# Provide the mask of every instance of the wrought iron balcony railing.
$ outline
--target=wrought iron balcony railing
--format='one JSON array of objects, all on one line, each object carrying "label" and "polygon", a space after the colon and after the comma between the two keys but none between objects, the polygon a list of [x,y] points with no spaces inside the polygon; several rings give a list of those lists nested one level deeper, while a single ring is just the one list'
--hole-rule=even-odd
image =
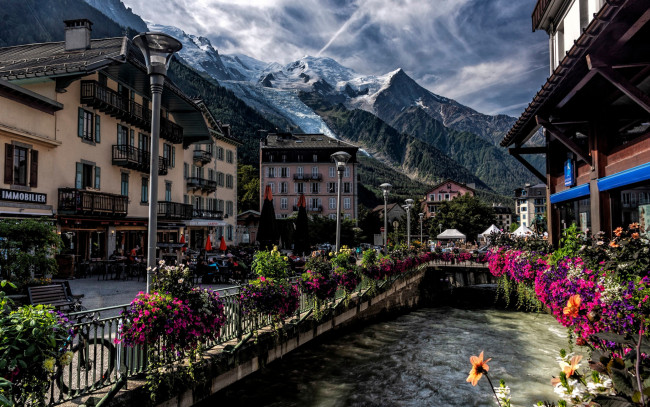
[{"label": "wrought iron balcony railing", "polygon": [[59,188],[58,193],[58,213],[69,215],[88,215],[104,217],[125,217],[128,213],[128,197],[120,195],[73,188]]},{"label": "wrought iron balcony railing", "polygon": [[210,162],[212,158],[212,153],[209,152],[204,150],[194,150],[193,153],[193,158],[194,162],[202,164],[205,164]]},{"label": "wrought iron balcony railing", "polygon": [[157,214],[158,218],[167,219],[187,220],[192,219],[193,212],[193,208],[190,204],[186,204],[168,201],[159,201],[157,208]]},{"label": "wrought iron balcony railing", "polygon": [[217,186],[217,182],[214,180],[209,180],[204,178],[196,177],[188,177],[186,180],[188,187],[196,189],[200,189],[206,192],[212,192],[216,190]]},{"label": "wrought iron balcony railing", "polygon": [[193,210],[193,217],[196,218],[215,219],[219,220],[223,219],[223,211],[212,210],[195,208]]},{"label": "wrought iron balcony railing", "polygon": [[[112,164],[118,166],[142,172],[148,173],[150,166],[150,154],[147,150],[142,150],[136,147],[128,145],[112,145]],[[168,159],[159,156],[159,162],[158,175],[166,175],[168,172]]]}]

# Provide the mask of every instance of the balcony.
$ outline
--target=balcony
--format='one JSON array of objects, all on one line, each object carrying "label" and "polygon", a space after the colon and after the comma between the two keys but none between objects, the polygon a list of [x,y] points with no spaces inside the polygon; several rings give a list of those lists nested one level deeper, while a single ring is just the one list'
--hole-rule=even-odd
[{"label": "balcony", "polygon": [[309,179],[309,175],[303,174],[294,174],[293,177],[294,180],[297,181],[303,180],[307,180]]},{"label": "balcony", "polygon": [[72,188],[59,188],[58,213],[64,215],[89,215],[103,217],[125,217],[128,212],[128,197],[126,196]]},{"label": "balcony", "polygon": [[202,209],[194,208],[193,211],[193,217],[196,218],[211,219],[222,220],[223,218],[223,211],[210,210],[206,209]]},{"label": "balcony", "polygon": [[194,150],[193,153],[193,158],[194,162],[200,165],[202,165],[210,162],[212,158],[212,153],[204,150]]},{"label": "balcony", "polygon": [[[117,118],[130,124],[138,127],[147,132],[151,131],[151,119],[152,115],[151,110],[127,98],[125,98],[117,92],[94,81],[82,81],[80,103],[91,106],[109,115]],[[178,144],[183,142],[183,129],[178,125],[161,116],[160,129],[160,137],[172,143]]]},{"label": "balcony", "polygon": [[192,207],[190,204],[186,204],[168,201],[159,201],[157,208],[157,214],[158,218],[169,220],[187,220],[192,219]]},{"label": "balcony", "polygon": [[217,182],[213,180],[210,180],[198,177],[188,177],[186,180],[188,188],[200,189],[205,192],[214,192],[217,187]]},{"label": "balcony", "polygon": [[551,2],[551,0],[538,0],[533,12],[532,17],[532,23],[533,29],[536,29],[541,21],[547,9]]},{"label": "balcony", "polygon": [[[150,163],[150,156],[149,152],[129,145],[112,145],[112,164],[118,166],[146,173],[149,173]],[[159,164],[158,175],[166,175],[168,172],[168,160],[159,156]]]},{"label": "balcony", "polygon": [[309,207],[308,210],[310,212],[317,212],[319,213],[323,211],[323,207],[321,206],[316,206],[314,207]]}]

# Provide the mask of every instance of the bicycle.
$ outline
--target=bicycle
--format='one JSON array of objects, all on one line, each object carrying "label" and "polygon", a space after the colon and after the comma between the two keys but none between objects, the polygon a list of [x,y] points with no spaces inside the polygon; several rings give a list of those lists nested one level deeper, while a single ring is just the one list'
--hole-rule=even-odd
[{"label": "bicycle", "polygon": [[[71,363],[66,366],[61,366],[56,376],[56,383],[61,392],[67,396],[74,397],[92,389],[99,388],[110,379],[110,375],[115,368],[117,356],[117,349],[109,340],[97,335],[98,327],[103,327],[103,323],[99,321],[99,315],[93,311],[76,315],[77,321],[74,327],[75,335],[71,349],[73,355]],[[95,333],[91,339],[91,331],[95,326]]]}]

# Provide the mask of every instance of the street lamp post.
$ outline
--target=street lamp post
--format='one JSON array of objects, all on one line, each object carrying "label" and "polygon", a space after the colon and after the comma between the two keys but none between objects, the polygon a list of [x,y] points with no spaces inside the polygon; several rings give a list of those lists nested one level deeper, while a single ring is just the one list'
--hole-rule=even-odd
[{"label": "street lamp post", "polygon": [[409,198],[405,200],[406,206],[405,206],[407,213],[407,247],[410,247],[410,230],[411,226],[410,221],[410,210],[413,204],[414,200]]},{"label": "street lamp post", "polygon": [[422,245],[423,241],[423,221],[424,213],[419,213],[418,216],[419,216],[420,224],[420,242]]},{"label": "street lamp post", "polygon": [[343,174],[347,163],[351,156],[350,154],[344,151],[340,151],[332,154],[331,159],[337,164],[338,178],[337,207],[336,228],[336,252],[340,252],[341,242],[341,187]]},{"label": "street lamp post", "polygon": [[166,34],[157,32],[149,32],[139,34],[133,38],[133,42],[143,53],[150,81],[152,97],[152,106],[150,158],[149,195],[148,230],[147,275],[146,292],[150,293],[151,272],[156,266],[157,220],[159,152],[160,118],[161,98],[165,79],[172,55],[182,48],[182,44],[174,38]]},{"label": "street lamp post", "polygon": [[384,248],[384,252],[387,253],[387,232],[388,228],[387,209],[387,201],[388,195],[391,189],[392,189],[392,185],[388,183],[384,183],[379,186],[383,190],[384,206],[384,234],[383,238]]}]

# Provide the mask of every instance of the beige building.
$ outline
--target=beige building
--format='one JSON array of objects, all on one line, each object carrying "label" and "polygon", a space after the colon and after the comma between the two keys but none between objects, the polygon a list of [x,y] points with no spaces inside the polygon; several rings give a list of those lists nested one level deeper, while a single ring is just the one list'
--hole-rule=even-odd
[{"label": "beige building", "polygon": [[338,177],[336,166],[330,155],[341,150],[351,155],[342,177],[341,210],[344,219],[358,219],[357,162],[356,155],[359,147],[328,137],[322,134],[303,134],[280,133],[269,134],[261,141],[260,154],[260,204],[263,203],[263,192],[267,184],[271,189],[276,218],[287,218],[297,211],[298,198],[301,194],[305,195],[308,214],[328,217],[336,220],[337,205]]},{"label": "beige building", "polygon": [[[55,215],[66,250],[82,259],[105,258],[116,249],[127,252],[138,244],[142,249],[139,253],[145,256],[149,199],[150,101],[149,82],[142,54],[127,37],[90,40],[91,22],[87,20],[66,21],[66,41],[0,48],[0,104],[0,136],[4,142],[5,164],[2,191],[0,206],[1,216]],[[158,167],[158,243],[163,253],[176,247],[186,227],[185,221],[192,218],[192,206],[182,202],[187,189],[183,171],[184,148],[197,141],[208,140],[209,133],[200,108],[168,80],[163,89]]]},{"label": "beige building", "polygon": [[183,199],[184,203],[192,205],[193,213],[192,219],[186,221],[186,241],[189,247],[196,250],[205,248],[209,235],[213,248],[218,248],[222,235],[228,247],[236,243],[237,213],[237,147],[242,144],[230,133],[230,126],[221,123],[213,117],[204,104],[200,100],[197,104],[201,108],[209,128],[210,140],[194,144],[184,152],[184,177],[187,190]]}]

